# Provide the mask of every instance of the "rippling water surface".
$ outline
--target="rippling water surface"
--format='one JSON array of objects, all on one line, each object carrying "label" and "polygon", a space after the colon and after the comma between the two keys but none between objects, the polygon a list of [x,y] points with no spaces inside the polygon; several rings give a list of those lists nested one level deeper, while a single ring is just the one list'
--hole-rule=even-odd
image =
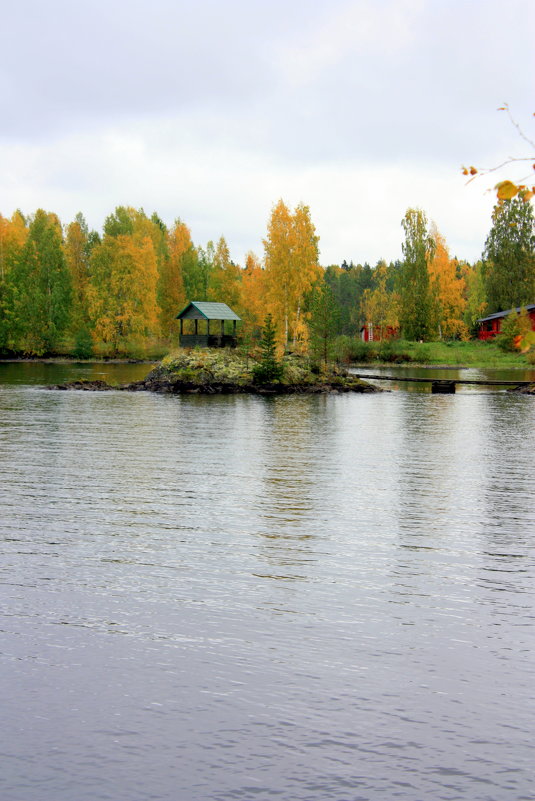
[{"label": "rippling water surface", "polygon": [[173,397],[144,394],[45,391],[13,368],[8,383],[0,384],[1,628],[2,727],[0,785],[1,801],[247,801],[279,798],[285,801],[434,800],[517,801],[534,798],[534,662],[535,398],[487,391],[440,395],[409,392],[321,397]]}]

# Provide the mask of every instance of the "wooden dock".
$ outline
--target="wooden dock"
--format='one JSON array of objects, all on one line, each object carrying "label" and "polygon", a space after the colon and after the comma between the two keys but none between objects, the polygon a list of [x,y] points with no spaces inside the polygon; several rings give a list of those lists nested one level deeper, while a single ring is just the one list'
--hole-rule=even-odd
[{"label": "wooden dock", "polygon": [[376,375],[352,372],[353,375],[364,380],[377,380],[397,382],[427,383],[431,384],[431,393],[454,394],[456,384],[465,385],[496,386],[504,386],[515,387],[528,386],[534,383],[534,381],[518,380],[500,380],[478,379],[436,378],[427,378],[417,377]]}]

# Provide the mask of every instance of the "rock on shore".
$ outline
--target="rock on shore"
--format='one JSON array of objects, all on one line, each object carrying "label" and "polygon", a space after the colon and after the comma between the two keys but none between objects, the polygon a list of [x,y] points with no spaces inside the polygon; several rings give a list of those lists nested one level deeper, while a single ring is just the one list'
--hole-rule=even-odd
[{"label": "rock on shore", "polygon": [[535,395],[535,383],[527,385],[519,386],[509,389],[508,392],[512,392],[522,394]]}]

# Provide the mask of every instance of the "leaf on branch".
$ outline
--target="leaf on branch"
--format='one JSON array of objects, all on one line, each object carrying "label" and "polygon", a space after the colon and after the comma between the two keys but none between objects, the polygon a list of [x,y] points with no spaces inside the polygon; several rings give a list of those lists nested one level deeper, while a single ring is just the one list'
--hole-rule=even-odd
[{"label": "leaf on branch", "polygon": [[476,175],[478,171],[474,166],[471,166],[470,169],[470,174],[472,175]]},{"label": "leaf on branch", "polygon": [[497,184],[495,188],[497,191],[497,196],[499,200],[506,200],[511,199],[517,195],[519,191],[519,187],[508,179]]}]

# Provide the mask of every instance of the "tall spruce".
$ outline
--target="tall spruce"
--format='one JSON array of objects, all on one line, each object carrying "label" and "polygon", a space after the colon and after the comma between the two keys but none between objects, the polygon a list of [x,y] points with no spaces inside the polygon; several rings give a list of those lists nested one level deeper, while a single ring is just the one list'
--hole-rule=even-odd
[{"label": "tall spruce", "polygon": [[255,383],[270,383],[276,381],[280,381],[283,375],[283,366],[277,358],[277,330],[270,313],[266,317],[262,331],[262,336],[260,344],[261,354],[261,358],[257,365],[253,368],[253,379]]}]

